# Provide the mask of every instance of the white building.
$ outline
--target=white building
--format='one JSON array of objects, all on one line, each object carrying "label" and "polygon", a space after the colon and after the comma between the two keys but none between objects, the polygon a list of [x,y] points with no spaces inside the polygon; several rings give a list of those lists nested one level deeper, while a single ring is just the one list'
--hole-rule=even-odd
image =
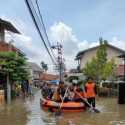
[{"label": "white building", "polygon": [[[78,64],[80,67],[80,69],[83,69],[84,68],[86,63],[90,61],[91,61],[92,58],[96,56],[96,53],[99,47],[100,46],[96,46],[96,47],[91,48],[78,52],[78,54],[76,56],[76,60],[78,60]],[[110,60],[113,58],[114,59],[117,66],[121,65],[122,63],[123,65],[123,60],[117,57],[120,55],[124,53],[125,53],[125,51],[112,45],[108,44],[107,45],[107,59]]]}]

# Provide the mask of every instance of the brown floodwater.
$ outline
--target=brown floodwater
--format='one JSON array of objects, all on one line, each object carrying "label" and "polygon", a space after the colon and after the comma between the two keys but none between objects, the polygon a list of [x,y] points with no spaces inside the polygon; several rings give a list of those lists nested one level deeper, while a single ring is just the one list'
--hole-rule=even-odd
[{"label": "brown floodwater", "polygon": [[115,98],[99,98],[99,100],[97,102],[97,107],[101,112],[102,113],[97,113],[86,111],[87,112],[74,113],[76,112],[70,113],[63,113],[61,116],[57,117],[52,113],[50,112],[46,112],[42,110],[39,104],[39,100],[41,97],[40,91],[38,91],[33,97],[25,99],[18,99],[14,101],[13,101],[11,105],[0,105],[0,125],[125,125],[125,105],[118,105],[117,103],[117,99]]}]

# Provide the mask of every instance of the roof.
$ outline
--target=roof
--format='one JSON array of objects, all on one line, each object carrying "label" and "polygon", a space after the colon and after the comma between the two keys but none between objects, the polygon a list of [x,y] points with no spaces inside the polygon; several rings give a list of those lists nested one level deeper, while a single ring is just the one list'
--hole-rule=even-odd
[{"label": "roof", "polygon": [[2,20],[0,17],[0,27],[2,25],[4,29],[5,29],[12,32],[20,34],[20,32],[8,21]]},{"label": "roof", "polygon": [[57,75],[51,74],[43,73],[40,77],[41,80],[46,81],[55,80],[59,79],[59,76]]},{"label": "roof", "polygon": [[[87,49],[79,52],[78,53],[76,56],[75,60],[76,60],[80,59],[83,54],[84,56],[84,53],[98,48],[100,45],[98,45],[98,46],[90,48]],[[117,50],[121,52],[121,53],[125,53],[125,50],[123,50],[110,44],[107,44],[107,46]]]},{"label": "roof", "polygon": [[43,72],[42,68],[37,64],[33,62],[28,62],[29,65],[32,70],[38,72]]}]

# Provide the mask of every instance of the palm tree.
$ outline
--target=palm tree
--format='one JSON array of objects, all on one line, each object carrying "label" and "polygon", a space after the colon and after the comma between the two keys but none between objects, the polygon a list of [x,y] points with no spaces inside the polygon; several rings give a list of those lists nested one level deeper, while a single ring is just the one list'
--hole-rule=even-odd
[{"label": "palm tree", "polygon": [[41,64],[41,66],[45,72],[48,70],[48,65],[46,64],[42,61]]}]

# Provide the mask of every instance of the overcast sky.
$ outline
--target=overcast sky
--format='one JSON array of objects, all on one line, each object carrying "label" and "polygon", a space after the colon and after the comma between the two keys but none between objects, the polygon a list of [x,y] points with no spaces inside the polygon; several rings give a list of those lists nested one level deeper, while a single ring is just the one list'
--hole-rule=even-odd
[{"label": "overcast sky", "polygon": [[[68,69],[76,67],[76,63],[74,59],[77,53],[81,50],[88,49],[86,48],[92,47],[98,44],[99,37],[103,37],[105,39],[109,41],[109,43],[114,45],[122,49],[125,49],[125,0],[38,0],[43,17],[45,25],[47,29],[47,32],[51,41],[51,43],[56,44],[57,41],[62,42],[64,49],[64,56],[66,60],[66,65]],[[24,0],[1,0],[0,7],[0,17],[7,20],[11,21],[17,28],[22,34],[21,36],[13,35],[15,40],[14,44],[19,48],[24,51],[29,59],[39,64],[42,60],[46,62],[52,70],[52,63],[42,43],[33,23],[27,8]],[[7,35],[7,39],[11,37]]]}]

